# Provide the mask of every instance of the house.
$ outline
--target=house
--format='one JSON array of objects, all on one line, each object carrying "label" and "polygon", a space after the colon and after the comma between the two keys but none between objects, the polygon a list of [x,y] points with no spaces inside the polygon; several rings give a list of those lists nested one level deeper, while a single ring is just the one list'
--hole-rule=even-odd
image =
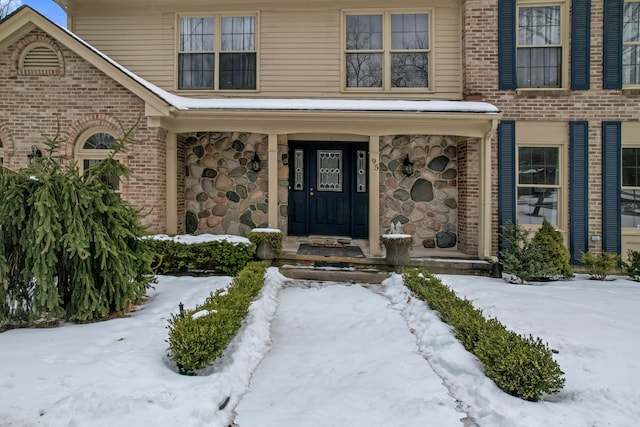
[{"label": "house", "polygon": [[0,156],[9,168],[24,166],[32,149],[43,149],[42,135],[52,136],[59,125],[66,155],[82,169],[105,157],[115,137],[140,120],[136,133],[139,143],[119,158],[134,174],[118,186],[122,196],[143,210],[150,232],[203,232],[245,234],[253,227],[279,227],[289,241],[304,241],[311,235],[347,237],[364,241],[369,255],[381,255],[379,239],[395,223],[414,236],[414,253],[455,253],[483,259],[497,254],[499,225],[515,218],[535,229],[545,217],[562,232],[575,260],[588,249],[618,252],[640,243],[635,211],[640,148],[638,126],[640,2],[613,0],[535,0],[403,0],[395,2],[348,0],[322,2],[305,0],[165,1],[137,0],[57,0],[67,12],[69,32],[25,6],[0,23]]}]

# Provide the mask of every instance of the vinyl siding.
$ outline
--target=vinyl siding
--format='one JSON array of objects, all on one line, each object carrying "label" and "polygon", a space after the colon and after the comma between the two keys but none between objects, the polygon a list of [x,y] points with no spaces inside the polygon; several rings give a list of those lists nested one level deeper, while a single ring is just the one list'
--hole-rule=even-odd
[{"label": "vinyl siding", "polygon": [[[247,4],[246,13],[259,13],[259,70],[258,91],[231,92],[240,96],[275,97],[331,97],[437,99],[458,99],[462,98],[461,8],[457,1],[452,6],[448,0],[434,0],[425,2],[406,2],[408,8],[426,7],[432,11],[431,58],[434,66],[431,70],[432,91],[407,92],[359,91],[342,91],[342,25],[342,9],[376,10],[388,7],[389,2],[371,1],[345,1],[344,7],[333,3],[326,8],[299,3]],[[186,1],[180,10],[164,9],[158,6],[144,9],[128,8],[125,13],[118,10],[81,9],[74,11],[73,31],[85,40],[127,68],[166,90],[175,91],[175,13],[209,13],[229,11],[242,14],[240,7],[228,5],[208,11],[190,6]],[[190,96],[216,96],[215,92],[189,92]],[[223,92],[226,97],[230,92]]]}]

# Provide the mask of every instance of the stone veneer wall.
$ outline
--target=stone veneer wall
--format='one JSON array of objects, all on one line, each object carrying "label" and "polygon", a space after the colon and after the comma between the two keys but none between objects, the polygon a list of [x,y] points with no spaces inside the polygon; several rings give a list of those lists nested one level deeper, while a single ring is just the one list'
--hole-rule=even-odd
[{"label": "stone veneer wall", "polygon": [[[203,232],[219,234],[247,235],[252,228],[268,226],[267,210],[268,204],[267,196],[268,188],[267,155],[268,139],[267,135],[239,132],[210,132],[188,136],[185,141],[185,158],[186,172],[184,197],[186,206],[185,221],[185,229],[186,233]],[[250,163],[256,151],[261,160],[261,170],[256,173],[250,169]]]},{"label": "stone veneer wall", "polygon": [[[393,222],[400,222],[404,233],[414,235],[414,247],[452,249],[457,248],[458,238],[457,230],[458,212],[458,162],[457,143],[454,137],[443,136],[397,135],[381,137],[380,148],[381,178],[380,176],[381,193],[380,208],[382,233],[388,233]],[[407,154],[414,167],[414,174],[407,178],[402,169],[403,161]]]}]

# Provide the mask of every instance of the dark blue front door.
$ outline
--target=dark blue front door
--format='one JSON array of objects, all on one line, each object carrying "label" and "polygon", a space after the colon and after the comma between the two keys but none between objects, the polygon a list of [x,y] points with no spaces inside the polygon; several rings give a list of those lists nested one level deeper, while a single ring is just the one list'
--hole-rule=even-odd
[{"label": "dark blue front door", "polygon": [[367,143],[305,142],[290,142],[289,235],[322,235],[345,236],[357,238],[366,238],[368,233]]}]

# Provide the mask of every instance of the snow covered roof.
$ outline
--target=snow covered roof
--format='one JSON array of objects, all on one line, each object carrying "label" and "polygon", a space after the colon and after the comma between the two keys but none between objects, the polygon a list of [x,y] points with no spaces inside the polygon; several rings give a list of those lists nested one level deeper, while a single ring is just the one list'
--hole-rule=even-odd
[{"label": "snow covered roof", "polygon": [[263,98],[194,98],[175,95],[155,85],[132,72],[94,47],[66,28],[60,26],[27,6],[23,6],[18,10],[27,9],[41,17],[64,32],[76,41],[114,67],[136,83],[143,87],[165,103],[177,110],[250,110],[257,111],[261,110],[278,111],[336,111],[389,112],[421,112],[444,113],[472,113],[499,114],[500,110],[490,103],[473,101],[417,100],[387,100],[353,99]]}]

